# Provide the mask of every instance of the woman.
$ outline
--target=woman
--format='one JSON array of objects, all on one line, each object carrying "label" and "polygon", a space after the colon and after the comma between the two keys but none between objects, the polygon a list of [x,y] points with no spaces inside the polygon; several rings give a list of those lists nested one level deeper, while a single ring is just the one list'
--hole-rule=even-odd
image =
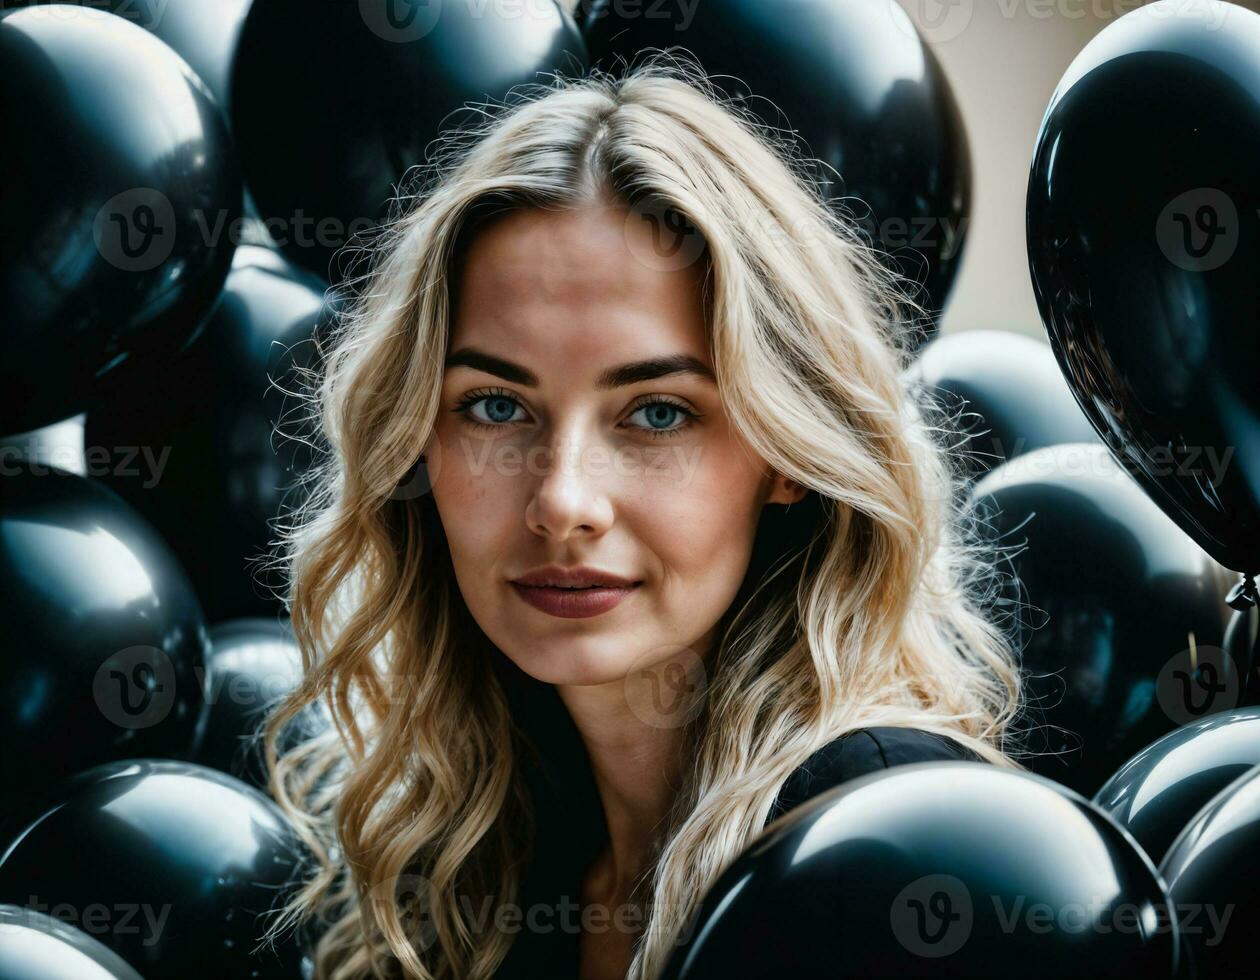
[{"label": "woman", "polygon": [[[806,175],[807,165],[715,92],[694,67],[657,56],[622,76],[559,80],[447,147],[412,204],[390,222],[326,363],[313,408],[328,448],[303,509],[285,536],[292,622],[308,663],[305,682],[268,721],[272,790],[320,859],[288,917],[319,911],[328,927],[317,948],[318,977],[564,977],[654,977],[668,959],[706,887],[771,821],[809,797],[858,774],[906,761],[973,758],[1011,767],[1009,733],[1020,689],[1007,636],[984,615],[993,570],[964,539],[954,467],[905,395],[899,377],[912,349],[911,302]],[[338,729],[276,757],[284,727],[316,700],[331,707]]]}]

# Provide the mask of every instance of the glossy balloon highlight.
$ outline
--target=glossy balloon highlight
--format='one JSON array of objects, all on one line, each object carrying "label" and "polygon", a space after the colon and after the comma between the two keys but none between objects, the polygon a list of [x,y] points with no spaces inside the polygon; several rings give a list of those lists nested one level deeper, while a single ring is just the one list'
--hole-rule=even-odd
[{"label": "glossy balloon highlight", "polygon": [[34,910],[8,905],[0,905],[0,980],[142,980],[141,976],[120,957],[89,935],[50,916]]},{"label": "glossy balloon highlight", "polygon": [[14,806],[23,794],[36,795],[61,777],[96,763],[141,755],[183,758],[193,747],[202,719],[207,634],[201,607],[176,557],[144,519],[114,493],[93,480],[38,464],[11,462],[5,465],[14,472],[0,477],[0,748],[8,802]]},{"label": "glossy balloon highlight", "polygon": [[1196,980],[1228,980],[1252,974],[1255,962],[1255,937],[1260,918],[1260,768],[1252,768],[1211,799],[1175,841],[1159,867],[1181,920],[1189,973]]},{"label": "glossy balloon highlight", "polygon": [[1126,828],[1156,863],[1162,860],[1175,838],[1216,794],[1260,762],[1260,707],[1245,707],[1216,714],[1168,733],[1130,759],[1096,794],[1093,801]]},{"label": "glossy balloon highlight", "polygon": [[242,209],[242,184],[227,126],[213,97],[182,59],[156,37],[123,18],[93,8],[54,4],[0,12],[0,128],[10,148],[0,158],[0,310],[0,433],[20,433],[73,415],[89,403],[93,386],[133,358],[175,352],[194,336],[222,288],[234,248],[229,235],[211,232],[236,220]]},{"label": "glossy balloon highlight", "polygon": [[287,980],[297,977],[301,954],[296,941],[278,942],[274,949],[256,949],[270,920],[267,916],[285,900],[304,852],[277,807],[261,793],[221,773],[188,763],[140,759],[102,765],[77,775],[58,788],[56,803],[39,812],[0,858],[0,899],[27,907],[33,902],[64,906],[81,916],[95,906],[134,908],[133,928],[109,930],[101,939],[146,977],[221,977]]},{"label": "glossy balloon highlight", "polygon": [[973,762],[911,763],[853,780],[805,804],[770,826],[712,886],[662,976],[668,980],[801,977],[1048,978],[1109,975],[1118,971],[1142,977],[1171,977],[1178,960],[1178,933],[1154,867],[1117,826],[1078,795],[1042,778]]},{"label": "glossy balloon highlight", "polygon": [[[247,618],[218,624],[210,630],[210,686],[207,692],[209,707],[207,723],[194,760],[266,789],[267,778],[261,741],[261,726],[276,703],[299,685],[303,677],[302,655],[288,623],[273,619]],[[318,705],[311,705],[288,726],[287,737],[280,741],[281,752],[329,729],[332,721]]]},{"label": "glossy balloon highlight", "polygon": [[1213,0],[1186,7],[1175,0],[1164,0],[1131,11],[1106,27],[1074,60],[1055,92],[1038,135],[1027,196],[1027,236],[1034,290],[1054,352],[1082,407],[1110,449],[1156,502],[1222,565],[1248,574],[1260,570],[1260,353],[1254,321],[1260,297],[1260,188],[1255,179],[1260,149],[1260,13]]},{"label": "glossy balloon highlight", "polygon": [[960,448],[967,471],[977,477],[1006,461],[1033,450],[1064,443],[1096,441],[1096,435],[1075,402],[1047,345],[1023,335],[1000,330],[970,330],[937,337],[922,349],[906,373],[905,382],[915,390],[920,404],[929,404],[933,417],[958,418],[965,428],[966,442]]},{"label": "glossy balloon highlight", "polygon": [[992,543],[1004,590],[1002,598],[1016,624],[1029,708],[1028,748],[1037,754],[1027,762],[1033,770],[1090,795],[1130,756],[1174,727],[1241,704],[1241,683],[1233,661],[1222,648],[1226,622],[1213,561],[1141,491],[1101,444],[1094,442],[1051,447],[1023,455],[988,474],[972,489],[970,511]]}]

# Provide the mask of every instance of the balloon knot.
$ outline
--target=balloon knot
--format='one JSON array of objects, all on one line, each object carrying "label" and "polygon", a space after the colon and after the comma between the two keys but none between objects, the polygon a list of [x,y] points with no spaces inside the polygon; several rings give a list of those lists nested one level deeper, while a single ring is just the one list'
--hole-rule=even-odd
[{"label": "balloon knot", "polygon": [[1243,573],[1242,578],[1230,591],[1226,597],[1226,603],[1232,608],[1239,611],[1245,611],[1256,605],[1258,601],[1257,586],[1253,573]]}]

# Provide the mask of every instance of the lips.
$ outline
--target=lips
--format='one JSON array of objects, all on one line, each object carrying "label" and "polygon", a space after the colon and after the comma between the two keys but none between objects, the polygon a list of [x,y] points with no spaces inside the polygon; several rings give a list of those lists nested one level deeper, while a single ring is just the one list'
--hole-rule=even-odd
[{"label": "lips", "polygon": [[560,618],[585,618],[602,614],[619,605],[641,582],[601,570],[587,567],[564,568],[557,566],[548,566],[511,580],[514,591],[528,604],[541,611]]},{"label": "lips", "polygon": [[529,572],[512,580],[514,584],[528,588],[586,589],[599,588],[628,589],[639,583],[636,580],[600,569],[587,566],[576,566],[567,568],[562,566],[546,566]]},{"label": "lips", "polygon": [[598,586],[583,588],[574,588],[539,586],[524,586],[516,582],[512,582],[513,589],[524,601],[536,609],[555,617],[570,619],[586,618],[602,614],[614,608],[636,591],[636,586],[624,587],[610,587]]}]

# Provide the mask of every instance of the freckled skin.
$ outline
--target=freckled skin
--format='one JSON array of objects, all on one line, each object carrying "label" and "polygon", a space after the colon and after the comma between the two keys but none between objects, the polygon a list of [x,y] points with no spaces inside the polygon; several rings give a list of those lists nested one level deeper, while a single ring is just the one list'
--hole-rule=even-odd
[{"label": "freckled skin", "polygon": [[[601,391],[594,380],[607,367],[679,353],[692,355],[712,369],[700,296],[701,262],[678,269],[657,268],[639,258],[650,254],[646,228],[615,206],[573,212],[533,210],[511,213],[483,230],[468,251],[448,350],[471,346],[529,369],[540,381],[534,388],[467,366],[447,368],[435,437],[441,458],[433,490],[461,592],[474,617],[495,645],[527,673],[549,684],[603,685],[624,679],[632,669],[671,658],[683,646],[704,657],[714,625],[730,605],[746,570],[761,509],[767,502],[792,503],[805,491],[772,472],[730,425],[714,382],[694,374],[677,374]],[[589,565],[643,582],[618,607],[585,619],[556,619],[519,598],[509,579],[551,563]],[[452,410],[471,392],[481,397],[462,415]],[[698,420],[652,400],[656,397],[701,414]],[[651,434],[660,427],[678,432],[664,437]]]}]

